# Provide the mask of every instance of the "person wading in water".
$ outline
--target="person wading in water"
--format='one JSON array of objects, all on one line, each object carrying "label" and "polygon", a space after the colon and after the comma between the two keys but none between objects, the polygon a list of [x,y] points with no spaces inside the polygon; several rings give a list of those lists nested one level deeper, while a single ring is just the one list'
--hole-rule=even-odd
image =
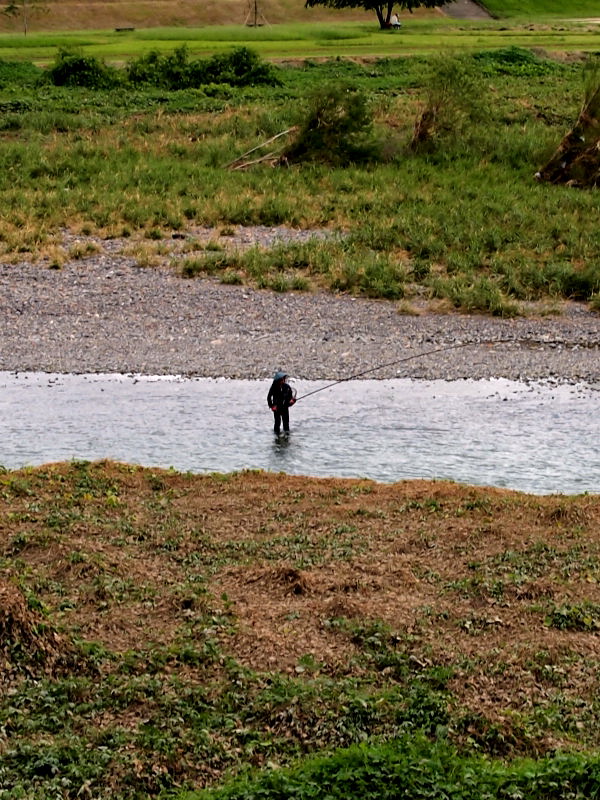
[{"label": "person wading in water", "polygon": [[267,402],[274,415],[274,432],[279,436],[282,423],[284,433],[289,433],[289,407],[295,403],[294,392],[287,382],[287,374],[282,371],[277,371],[275,375],[267,396]]}]

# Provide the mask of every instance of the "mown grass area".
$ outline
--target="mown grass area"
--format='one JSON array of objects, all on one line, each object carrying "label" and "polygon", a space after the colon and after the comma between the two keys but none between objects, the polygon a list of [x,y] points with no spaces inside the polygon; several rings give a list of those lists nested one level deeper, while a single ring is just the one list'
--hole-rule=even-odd
[{"label": "mown grass area", "polygon": [[363,480],[324,480],[256,472],[203,476],[108,463],[77,462],[0,473],[0,794],[2,800],[91,797],[115,800],[195,796],[202,787],[228,798],[391,797],[516,798],[595,798],[599,785],[600,711],[597,639],[600,622],[599,498],[595,497],[533,497],[513,492],[420,481],[383,485]]},{"label": "mown grass area", "polygon": [[276,60],[315,58],[334,58],[389,57],[436,52],[441,49],[474,50],[512,45],[543,48],[549,51],[596,51],[600,49],[600,26],[575,22],[506,23],[501,21],[477,22],[458,20],[445,17],[410,17],[404,20],[402,31],[382,31],[365,13],[365,21],[347,22],[341,12],[339,23],[326,22],[317,24],[306,21],[254,28],[238,24],[198,28],[182,27],[153,27],[118,33],[112,30],[97,30],[46,32],[34,31],[25,37],[12,34],[0,34],[0,58],[30,60],[40,65],[50,64],[58,47],[83,47],[87,53],[119,65],[156,47],[167,52],[185,44],[193,55],[204,56],[228,49],[235,44],[251,47],[265,58]]},{"label": "mown grass area", "polygon": [[[185,90],[125,82],[124,70],[115,72],[118,90],[51,85],[36,66],[15,62],[0,63],[0,185],[4,209],[0,226],[0,256],[16,263],[55,246],[61,229],[154,240],[201,225],[214,226],[217,233],[233,225],[285,225],[340,233],[327,241],[239,253],[216,245],[208,251],[190,252],[185,265],[176,265],[186,276],[211,275],[231,283],[249,283],[278,291],[322,289],[349,292],[400,301],[426,300],[469,311],[482,310],[501,315],[520,313],[528,302],[553,303],[566,297],[598,304],[600,285],[598,191],[535,183],[534,176],[576,119],[584,95],[585,67],[583,60],[555,61],[519,48],[504,48],[460,57],[421,57],[355,62],[341,59],[273,67],[278,84],[243,88],[219,82]],[[260,165],[237,172],[225,168],[236,157],[306,119],[317,88],[325,86],[364,100],[366,123],[357,140],[365,158],[330,164],[333,152],[275,167]],[[442,101],[435,133],[422,148],[411,147],[416,120],[426,104]]]},{"label": "mown grass area", "polygon": [[599,13],[598,4],[593,0],[486,0],[484,4],[488,10],[499,18],[516,18],[533,20],[543,18],[558,17],[563,19],[584,18],[597,18]]}]

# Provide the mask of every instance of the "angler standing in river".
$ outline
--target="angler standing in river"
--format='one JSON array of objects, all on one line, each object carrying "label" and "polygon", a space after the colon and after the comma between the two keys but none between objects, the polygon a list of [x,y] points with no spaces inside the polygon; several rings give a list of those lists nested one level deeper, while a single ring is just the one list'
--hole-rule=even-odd
[{"label": "angler standing in river", "polygon": [[296,403],[293,390],[287,382],[287,374],[282,371],[277,371],[275,375],[267,396],[267,402],[274,415],[274,432],[279,436],[282,423],[284,433],[289,433],[289,407]]}]

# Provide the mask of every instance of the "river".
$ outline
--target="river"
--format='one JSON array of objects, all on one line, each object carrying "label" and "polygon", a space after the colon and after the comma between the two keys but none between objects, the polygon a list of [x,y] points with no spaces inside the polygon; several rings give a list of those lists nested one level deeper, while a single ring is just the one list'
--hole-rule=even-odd
[{"label": "river", "polygon": [[0,461],[7,469],[73,459],[95,460],[106,458],[137,464],[195,472],[227,472],[249,468],[316,476],[365,477],[387,483],[409,478],[451,479],[462,483],[506,487],[538,494],[600,492],[600,459],[597,436],[600,401],[600,386],[519,383],[501,379],[470,381],[356,380],[330,385],[325,382],[295,381],[298,397],[315,391],[292,407],[290,437],[274,437],[266,396],[270,382],[125,375],[65,375],[0,372]]}]

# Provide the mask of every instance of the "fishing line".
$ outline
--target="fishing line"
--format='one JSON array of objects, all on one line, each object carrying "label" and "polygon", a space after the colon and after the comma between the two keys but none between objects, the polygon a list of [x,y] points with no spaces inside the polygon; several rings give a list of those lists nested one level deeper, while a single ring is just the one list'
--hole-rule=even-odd
[{"label": "fishing line", "polygon": [[[382,369],[415,359],[438,353],[463,348],[469,346],[488,344],[514,343],[520,341],[513,339],[497,339],[493,340],[485,340],[461,342],[448,345],[409,355],[362,371],[335,381],[296,398],[296,402],[337,385],[363,376]],[[541,343],[533,340],[524,340],[535,345]],[[549,342],[541,342],[544,344],[552,344]]]}]

